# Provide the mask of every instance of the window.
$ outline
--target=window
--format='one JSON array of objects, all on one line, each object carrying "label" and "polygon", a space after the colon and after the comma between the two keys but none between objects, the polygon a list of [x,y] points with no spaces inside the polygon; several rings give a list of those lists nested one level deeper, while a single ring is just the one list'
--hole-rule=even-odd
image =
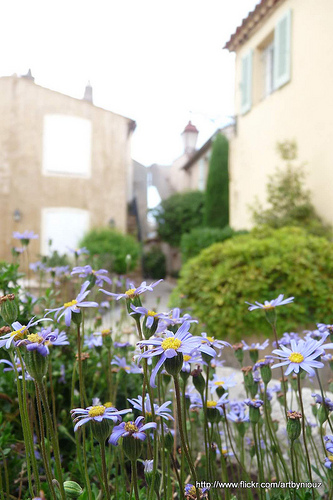
[{"label": "window", "polygon": [[261,51],[262,69],[263,96],[264,98],[273,92],[274,88],[274,44],[273,42],[268,45]]},{"label": "window", "polygon": [[44,116],[43,145],[43,172],[47,175],[73,175],[83,177],[90,177],[91,167],[91,122],[83,118],[66,115],[55,114]]},{"label": "window", "polygon": [[274,89],[277,89],[289,81],[291,76],[291,10],[288,10],[280,19],[275,26],[274,35]]},{"label": "window", "polygon": [[257,102],[266,97],[285,84],[290,81],[291,75],[291,10],[287,10],[280,18],[272,31],[256,48],[255,53],[252,49],[242,57],[241,62],[240,104],[240,113],[245,114],[252,108],[253,100]]},{"label": "window", "polygon": [[[46,208],[42,210],[42,222],[41,253],[47,256],[50,252],[57,251],[62,255],[68,253],[68,247],[73,248],[77,248],[79,242],[85,233],[89,228],[89,212],[85,210],[61,207],[62,208]],[[51,239],[51,246],[48,244]]]},{"label": "window", "polygon": [[244,114],[250,110],[252,105],[252,68],[253,54],[253,50],[251,50],[242,58],[241,73],[242,71],[241,82],[241,113]]}]

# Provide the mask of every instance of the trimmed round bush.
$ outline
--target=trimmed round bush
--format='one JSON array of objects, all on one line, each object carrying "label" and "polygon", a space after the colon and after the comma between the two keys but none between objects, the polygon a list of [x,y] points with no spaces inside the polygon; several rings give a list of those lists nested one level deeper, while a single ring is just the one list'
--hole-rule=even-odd
[{"label": "trimmed round bush", "polygon": [[181,240],[181,249],[182,261],[183,263],[197,255],[204,249],[217,242],[221,242],[234,236],[234,235],[247,233],[247,231],[234,231],[230,226],[226,226],[223,228],[211,228],[207,227],[195,228],[190,231],[190,233],[183,234]]},{"label": "trimmed round bush", "polygon": [[268,334],[271,330],[269,324],[265,321],[264,312],[260,310],[249,312],[245,301],[250,302],[272,300],[282,293],[285,297],[295,296],[294,303],[276,308],[278,319],[277,325],[279,333],[306,328],[313,328],[317,322],[333,323],[333,245],[324,238],[310,235],[301,228],[286,227],[278,230],[268,229],[264,231],[255,230],[248,234],[235,237],[223,243],[217,243],[204,250],[196,257],[192,259],[182,268],[178,284],[171,297],[171,305],[191,309],[191,314],[205,323],[207,332],[219,338],[237,340],[252,335]]},{"label": "trimmed round bush", "polygon": [[162,250],[157,247],[155,247],[143,254],[143,270],[145,278],[158,279],[164,279],[166,275],[166,257]]},{"label": "trimmed round bush", "polygon": [[[124,274],[129,271],[133,270],[136,266],[140,252],[140,245],[132,235],[125,235],[111,228],[97,228],[89,231],[80,242],[80,246],[85,247],[89,250],[91,256],[94,260],[94,267],[107,269],[118,274]],[[131,255],[130,261],[126,262],[126,255]]]}]

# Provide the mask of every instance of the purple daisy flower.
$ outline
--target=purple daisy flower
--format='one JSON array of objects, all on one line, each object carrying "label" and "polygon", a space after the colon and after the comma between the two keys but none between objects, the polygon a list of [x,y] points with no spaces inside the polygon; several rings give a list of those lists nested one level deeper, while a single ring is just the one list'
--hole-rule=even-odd
[{"label": "purple daisy flower", "polygon": [[32,239],[38,239],[39,237],[39,235],[34,233],[33,231],[26,230],[22,233],[17,232],[19,231],[14,231],[12,235],[14,239],[24,240],[28,241]]},{"label": "purple daisy flower", "polygon": [[201,335],[201,345],[198,350],[201,353],[207,354],[212,357],[215,357],[217,353],[216,349],[220,351],[221,350],[226,346],[231,347],[231,345],[227,342],[219,340],[217,340],[213,337],[208,336],[204,331]]},{"label": "purple daisy flower", "polygon": [[141,285],[140,286],[136,288],[134,284],[130,282],[130,288],[124,293],[117,294],[102,289],[98,290],[108,295],[113,297],[117,300],[122,299],[120,298],[132,299],[143,293],[147,291],[153,291],[153,288],[162,281],[164,280],[161,279],[149,285],[147,285],[145,281],[141,283]]},{"label": "purple daisy flower", "polygon": [[23,340],[19,340],[16,344],[18,346],[25,345],[28,351],[33,351],[35,350],[44,357],[48,355],[49,353],[48,345],[69,345],[67,335],[63,331],[59,336],[59,330],[52,331],[52,327],[41,330],[41,332],[39,333],[28,334]]},{"label": "purple daisy flower", "polygon": [[227,377],[222,377],[216,374],[213,375],[213,380],[210,380],[208,383],[212,394],[215,392],[218,387],[223,387],[223,389],[228,389],[237,385],[237,381],[235,379],[235,375],[234,373]]},{"label": "purple daisy flower", "polygon": [[264,403],[263,400],[257,399],[245,399],[244,402],[247,406],[256,408],[260,408]]},{"label": "purple daisy flower", "polygon": [[311,396],[315,398],[315,403],[323,405],[324,404],[327,408],[329,411],[333,411],[333,403],[329,398],[325,397],[324,399],[324,403],[323,404],[323,399],[321,395],[314,393],[312,393]]},{"label": "purple daisy flower", "polygon": [[72,313],[79,313],[81,307],[98,307],[98,303],[90,301],[83,301],[90,292],[87,288],[88,288],[90,284],[87,280],[82,286],[80,292],[77,297],[73,300],[64,304],[62,307],[53,309],[46,309],[47,313],[46,315],[56,311],[55,318],[59,322],[63,315],[65,318],[65,322],[66,326],[70,326],[72,317]]},{"label": "purple daisy flower", "polygon": [[331,456],[325,457],[325,459],[324,466],[329,469],[332,469],[333,461],[333,455],[329,455]]},{"label": "purple daisy flower", "polygon": [[[146,415],[152,415],[152,406],[150,400],[149,394],[147,394],[143,406],[142,396],[139,394],[138,398],[128,399],[134,408],[142,412],[144,407]],[[155,403],[153,404],[155,416],[159,416],[167,420],[174,420],[171,414],[171,409],[167,407],[173,403],[170,401],[168,401],[159,406]]]},{"label": "purple daisy flower", "polygon": [[187,313],[182,316],[182,318],[180,314],[181,312],[180,308],[174,308],[168,313],[166,313],[164,318],[160,321],[157,329],[157,333],[159,333],[163,332],[170,326],[180,325],[187,321],[191,323],[198,323],[198,320],[194,319],[188,314]]},{"label": "purple daisy flower", "polygon": [[109,443],[118,446],[118,440],[122,437],[129,437],[143,441],[147,438],[145,432],[148,429],[152,428],[156,429],[157,425],[154,421],[143,425],[144,416],[139,416],[135,421],[123,422],[119,425],[115,426],[109,439]]},{"label": "purple daisy flower", "polygon": [[[206,403],[206,407],[209,408],[215,408],[219,411],[220,415],[224,415],[224,411],[225,405],[229,403],[228,397],[228,393],[224,393],[219,399],[218,401],[211,400],[207,400]],[[202,401],[198,400],[197,400],[195,404],[197,408],[198,407],[202,408],[203,406]]]},{"label": "purple daisy flower", "polygon": [[322,345],[326,338],[326,336],[319,341],[313,339],[294,341],[296,340],[291,340],[290,349],[282,345],[280,349],[273,350],[273,354],[277,354],[278,358],[283,359],[283,361],[273,366],[272,368],[288,365],[285,375],[289,375],[292,371],[297,374],[301,368],[307,372],[313,377],[315,374],[314,368],[321,368],[325,365],[321,362],[315,360],[317,358],[325,353],[324,348],[333,349],[333,344]]},{"label": "purple daisy flower", "polygon": [[202,339],[201,337],[195,337],[188,331],[190,326],[189,322],[183,323],[175,334],[169,331],[166,331],[166,335],[162,338],[155,337],[147,340],[137,342],[140,347],[154,345],[153,349],[149,349],[141,354],[140,359],[143,357],[148,358],[159,355],[161,355],[151,375],[150,384],[152,387],[156,387],[155,380],[157,374],[163,364],[168,358],[172,358],[178,355],[178,353],[186,354],[190,354],[201,345]]},{"label": "purple daisy flower", "polygon": [[130,307],[134,311],[129,315],[139,314],[141,315],[141,319],[146,316],[146,321],[145,326],[150,329],[153,325],[155,320],[166,319],[166,317],[164,313],[157,313],[144,307],[135,307],[132,303]]},{"label": "purple daisy flower", "polygon": [[111,365],[117,365],[119,368],[124,370],[128,373],[142,373],[142,369],[133,363],[129,364],[125,357],[120,358],[119,356],[115,356],[111,362]]},{"label": "purple daisy flower", "polygon": [[239,406],[238,410],[232,410],[227,414],[227,418],[232,421],[236,423],[250,422],[249,421],[249,415],[245,413],[245,408],[244,404],[241,406]]},{"label": "purple daisy flower", "polygon": [[100,332],[96,332],[92,334],[91,334],[89,338],[84,341],[84,346],[89,347],[87,348],[92,349],[95,347],[102,347],[103,343],[103,340],[102,335]]},{"label": "purple daisy flower", "polygon": [[28,329],[43,321],[53,321],[49,318],[44,318],[34,321],[35,317],[33,317],[28,323],[27,325],[23,325],[17,321],[11,324],[13,331],[10,332],[1,337],[0,338],[0,348],[4,347],[8,350],[13,342],[16,342],[23,339],[26,334],[29,334]]},{"label": "purple daisy flower", "polygon": [[249,303],[250,302],[245,302],[245,303],[251,306],[247,309],[250,311],[257,309],[271,310],[278,306],[284,305],[293,302],[294,298],[295,297],[291,297],[287,299],[282,299],[284,298],[284,294],[280,294],[276,299],[269,301],[265,301],[265,303],[263,304],[256,301],[255,304]]},{"label": "purple daisy flower", "polygon": [[243,340],[241,341],[244,347],[243,348],[244,351],[249,350],[263,350],[267,348],[269,344],[269,340],[267,339],[262,343],[264,344],[257,343],[253,343],[250,345],[249,345]]},{"label": "purple daisy flower", "polygon": [[90,253],[88,249],[85,247],[83,247],[78,249],[74,249],[70,247],[67,246],[67,248],[70,252],[71,253],[75,255],[75,256],[79,256],[83,254],[88,254]]},{"label": "purple daisy flower", "polygon": [[326,435],[328,436],[324,436],[325,446],[326,450],[330,453],[333,453],[333,435]]},{"label": "purple daisy flower", "polygon": [[115,423],[121,421],[122,419],[121,415],[131,412],[131,410],[127,409],[118,411],[115,407],[107,407],[103,405],[98,405],[94,406],[90,406],[85,409],[79,408],[71,410],[71,415],[75,424],[74,432],[81,426],[85,424],[90,421],[101,422],[105,419],[113,421]]},{"label": "purple daisy flower", "polygon": [[106,269],[100,269],[96,271],[92,269],[93,268],[89,265],[85,265],[87,266],[82,266],[74,267],[71,273],[71,275],[73,275],[78,274],[80,278],[87,278],[90,276],[96,278],[96,282],[95,282],[97,286],[103,286],[104,282],[105,282],[111,285],[112,283],[111,279],[107,276],[108,272]]}]

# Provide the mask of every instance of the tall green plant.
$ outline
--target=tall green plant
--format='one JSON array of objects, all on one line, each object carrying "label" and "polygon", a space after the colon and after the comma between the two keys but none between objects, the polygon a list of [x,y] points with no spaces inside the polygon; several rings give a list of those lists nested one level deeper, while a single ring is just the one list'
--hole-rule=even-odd
[{"label": "tall green plant", "polygon": [[297,144],[293,141],[286,141],[277,144],[277,150],[281,158],[285,164],[282,168],[277,168],[273,175],[269,176],[266,188],[267,194],[267,208],[264,208],[257,197],[252,206],[249,207],[252,213],[253,222],[257,226],[266,225],[272,228],[279,228],[287,226],[295,226],[302,227],[313,234],[330,238],[332,234],[331,228],[321,220],[314,207],[311,201],[311,192],[305,188],[305,178],[304,165],[297,164]]},{"label": "tall green plant", "polygon": [[229,224],[229,185],[228,162],[228,151],[229,147],[227,138],[219,133],[214,141],[212,151],[209,168],[206,191],[204,215],[206,225],[210,227],[218,227],[222,228]]}]

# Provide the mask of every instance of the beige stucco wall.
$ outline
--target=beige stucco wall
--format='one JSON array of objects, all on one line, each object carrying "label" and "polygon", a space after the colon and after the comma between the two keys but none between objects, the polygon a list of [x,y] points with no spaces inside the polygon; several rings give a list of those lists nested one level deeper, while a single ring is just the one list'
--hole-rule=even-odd
[{"label": "beige stucco wall", "polygon": [[[1,237],[0,242],[0,259],[10,259],[10,249],[16,243],[12,238],[12,232],[28,229],[40,234],[42,209],[46,207],[68,207],[84,209],[90,212],[90,227],[106,225],[112,217],[118,229],[126,231],[128,188],[128,175],[131,177],[130,136],[129,127],[132,120],[99,108],[86,101],[72,98],[39,86],[24,78],[12,77],[0,78],[0,191],[2,206],[0,222]],[[65,175],[46,176],[42,172],[43,146],[43,117],[48,114],[63,114],[90,119],[92,126],[91,163],[91,175],[88,179]],[[39,254],[41,240],[32,241],[32,254]],[[22,214],[22,222],[13,222],[14,209],[19,209]]]},{"label": "beige stucco wall", "polygon": [[[333,9],[333,0],[321,0],[317,2],[310,0],[285,0],[237,52],[236,63],[236,89],[235,96],[237,120],[237,136],[231,141],[230,154],[230,165],[231,225],[236,229],[252,227],[247,205],[252,204],[256,194],[262,202],[266,197],[265,187],[268,175],[274,172],[275,167],[282,164],[276,152],[276,142],[293,139],[298,143],[299,162],[307,162],[307,184],[313,194],[313,202],[319,214],[328,222],[333,224],[333,198],[332,194],[333,180],[333,94],[332,90],[333,46],[333,33],[332,29]],[[266,37],[272,32],[277,21],[288,8],[292,9],[291,50],[291,81],[265,98],[261,100],[258,82],[260,78],[257,71],[259,54],[257,48]],[[254,71],[252,101],[252,109],[244,115],[240,114],[241,57],[254,48]]]}]

